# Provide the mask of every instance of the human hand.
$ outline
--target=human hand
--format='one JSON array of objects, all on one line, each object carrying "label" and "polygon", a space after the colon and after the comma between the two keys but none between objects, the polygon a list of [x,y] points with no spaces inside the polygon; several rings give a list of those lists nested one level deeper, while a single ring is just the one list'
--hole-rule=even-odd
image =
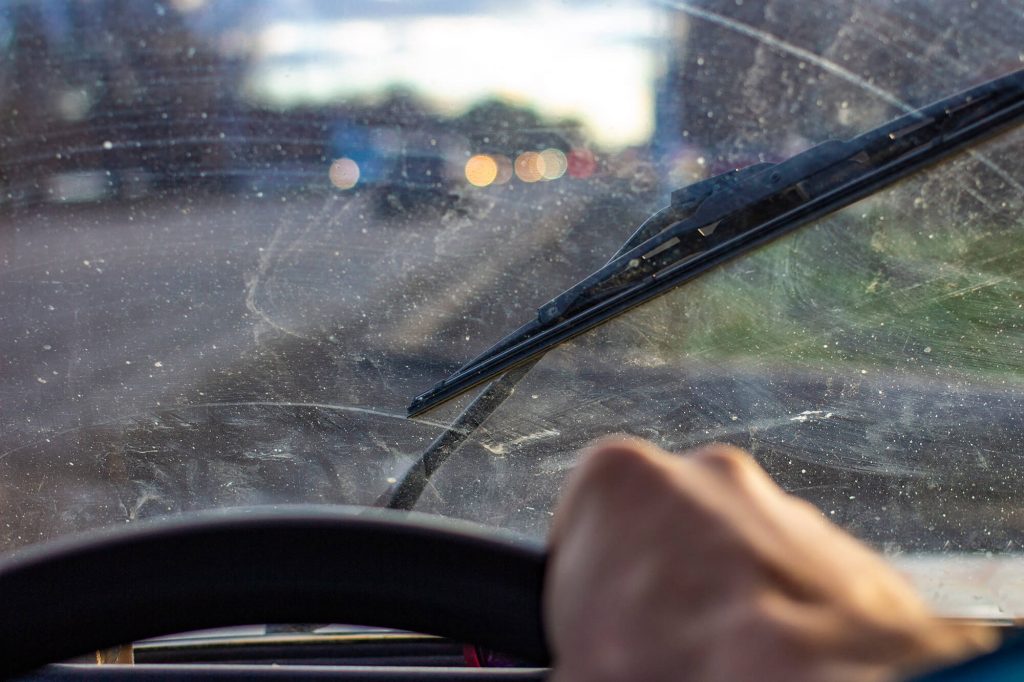
[{"label": "human hand", "polygon": [[556,664],[553,679],[559,682],[657,681],[686,679],[713,681],[889,680],[949,663],[994,646],[996,637],[988,630],[941,621],[933,616],[911,587],[877,554],[825,519],[815,507],[782,491],[747,453],[726,445],[712,445],[678,457],[641,440],[612,437],[593,446],[573,474],[555,514],[550,539],[551,554],[544,594],[545,621]]}]

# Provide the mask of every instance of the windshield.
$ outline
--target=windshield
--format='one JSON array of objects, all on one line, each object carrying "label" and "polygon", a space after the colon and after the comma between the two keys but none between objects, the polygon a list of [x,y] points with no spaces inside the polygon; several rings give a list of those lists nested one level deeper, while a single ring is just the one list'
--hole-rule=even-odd
[{"label": "windshield", "polygon": [[[409,400],[536,314],[536,308],[604,264],[674,189],[735,167],[780,160],[826,139],[850,137],[936,99],[1021,67],[1024,8],[1011,4],[836,2],[525,2],[512,8],[484,3],[352,3],[227,0],[0,0],[0,442],[0,553],[98,527],[204,509],[287,503],[375,505],[468,404],[472,393],[412,421],[404,417]],[[1019,554],[1024,433],[1023,132],[1008,133],[711,272],[548,353],[432,476],[415,508],[541,536],[579,448],[596,436],[626,430],[676,450],[716,439],[748,447],[779,483],[905,567],[946,614],[991,617],[1024,616]]]}]

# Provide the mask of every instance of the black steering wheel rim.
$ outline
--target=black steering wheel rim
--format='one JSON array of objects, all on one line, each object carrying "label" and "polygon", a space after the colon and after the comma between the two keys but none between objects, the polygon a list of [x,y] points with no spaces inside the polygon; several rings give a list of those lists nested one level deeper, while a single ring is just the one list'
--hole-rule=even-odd
[{"label": "black steering wheel rim", "polygon": [[62,540],[31,548],[0,563],[0,677],[7,678],[45,664],[135,640],[193,630],[253,623],[332,622],[392,627],[448,637],[485,646],[542,667],[550,663],[540,610],[546,556],[540,543],[461,523],[416,514],[349,508],[304,506],[200,513]]}]

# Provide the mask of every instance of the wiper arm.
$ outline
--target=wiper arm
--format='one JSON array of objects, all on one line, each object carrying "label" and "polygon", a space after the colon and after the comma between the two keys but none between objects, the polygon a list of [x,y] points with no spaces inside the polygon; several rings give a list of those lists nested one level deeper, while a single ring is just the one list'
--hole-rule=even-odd
[{"label": "wiper arm", "polygon": [[671,204],[648,219],[604,267],[539,308],[537,316],[431,389],[416,397],[408,408],[409,416],[418,415],[513,367],[539,356],[547,350],[699,275],[718,264],[887,187],[922,168],[1019,123],[1024,119],[1024,70],[1020,70],[927,106],[847,141],[830,140],[777,164],[760,164],[720,175],[673,192]]}]

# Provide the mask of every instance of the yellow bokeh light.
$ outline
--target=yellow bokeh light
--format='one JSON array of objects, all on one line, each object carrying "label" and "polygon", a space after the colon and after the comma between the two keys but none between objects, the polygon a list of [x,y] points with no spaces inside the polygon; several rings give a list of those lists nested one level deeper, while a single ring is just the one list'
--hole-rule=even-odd
[{"label": "yellow bokeh light", "polygon": [[519,155],[516,159],[514,165],[516,174],[522,182],[532,183],[541,180],[544,176],[544,160],[539,152],[527,151]]},{"label": "yellow bokeh light", "polygon": [[483,154],[475,155],[468,159],[465,165],[465,175],[468,182],[473,185],[479,187],[485,187],[493,183],[498,176],[499,170],[498,163],[491,156]]},{"label": "yellow bokeh light", "polygon": [[565,154],[560,150],[553,148],[548,148],[539,154],[543,162],[543,175],[544,179],[549,180],[557,179],[563,176],[568,166],[567,160]]},{"label": "yellow bokeh light", "polygon": [[353,188],[358,182],[360,175],[360,170],[358,165],[354,160],[344,157],[336,160],[331,164],[329,171],[329,177],[331,182],[335,187],[345,190]]}]

